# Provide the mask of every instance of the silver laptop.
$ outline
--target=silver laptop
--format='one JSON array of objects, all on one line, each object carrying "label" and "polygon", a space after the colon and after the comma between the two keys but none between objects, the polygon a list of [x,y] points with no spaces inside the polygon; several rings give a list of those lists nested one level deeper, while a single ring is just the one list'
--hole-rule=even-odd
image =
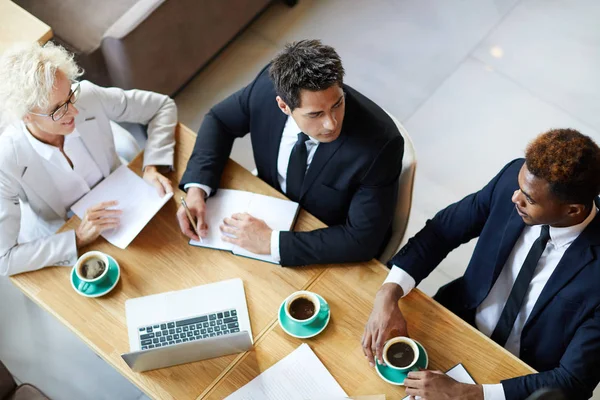
[{"label": "silver laptop", "polygon": [[242,352],[251,349],[253,344],[251,328],[242,279],[233,279],[178,291],[163,293],[129,300],[125,302],[130,348],[130,353],[121,354],[124,361],[135,371],[144,371]]}]

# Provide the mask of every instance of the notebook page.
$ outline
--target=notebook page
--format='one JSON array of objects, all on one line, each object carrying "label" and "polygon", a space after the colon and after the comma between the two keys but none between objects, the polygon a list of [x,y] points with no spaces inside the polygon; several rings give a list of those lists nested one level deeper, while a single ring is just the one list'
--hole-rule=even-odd
[{"label": "notebook page", "polygon": [[[271,229],[279,231],[289,231],[292,227],[299,207],[298,203],[293,202],[289,200],[280,199],[255,193],[251,193],[251,198],[247,210],[249,214],[256,218],[264,220]],[[236,246],[233,249],[234,254],[244,256],[269,262],[275,262],[270,255],[262,255],[256,254]]]},{"label": "notebook page", "polygon": [[304,400],[314,398],[343,398],[348,396],[307,344],[303,343],[298,348],[247,384],[226,398],[228,400]]},{"label": "notebook page", "polygon": [[208,235],[202,242],[190,240],[189,244],[196,246],[232,251],[234,246],[230,243],[224,242],[221,237],[225,234],[219,229],[223,222],[224,218],[229,217],[234,214],[246,212],[252,193],[248,192],[228,189],[219,189],[215,195],[207,199],[206,204],[206,216],[208,228]]},{"label": "notebook page", "polygon": [[160,198],[155,188],[146,182],[123,164],[72,206],[72,210],[79,218],[83,218],[87,209],[102,202],[115,200],[119,202],[116,208],[123,210],[120,220],[120,227],[105,232],[101,235],[110,243],[122,249],[126,248],[153,217],[174,194],[168,193]]}]

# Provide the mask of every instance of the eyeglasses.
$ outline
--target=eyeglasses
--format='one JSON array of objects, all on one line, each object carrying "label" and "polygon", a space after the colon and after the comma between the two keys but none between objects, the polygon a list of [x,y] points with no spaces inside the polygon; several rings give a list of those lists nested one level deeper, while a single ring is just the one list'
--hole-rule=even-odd
[{"label": "eyeglasses", "polygon": [[39,116],[50,117],[54,121],[58,121],[68,113],[69,104],[75,104],[78,99],[80,92],[80,85],[81,84],[77,83],[76,87],[72,90],[67,100],[63,104],[58,106],[54,111],[49,114],[45,114],[30,112],[28,113]]}]

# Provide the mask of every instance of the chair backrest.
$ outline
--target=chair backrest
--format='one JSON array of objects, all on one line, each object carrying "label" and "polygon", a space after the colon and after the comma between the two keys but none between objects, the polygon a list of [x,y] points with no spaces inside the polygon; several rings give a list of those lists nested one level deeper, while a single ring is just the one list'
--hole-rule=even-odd
[{"label": "chair backrest", "polygon": [[390,239],[379,259],[384,264],[388,262],[399,250],[404,243],[404,236],[408,223],[411,209],[413,192],[414,180],[416,168],[416,155],[412,140],[403,126],[396,118],[386,111],[399,130],[404,140],[404,150],[402,164],[402,170],[399,177],[398,196],[392,224],[392,234]]},{"label": "chair backrest", "polygon": [[0,399],[4,399],[8,397],[14,390],[17,386],[12,376],[8,370],[0,360]]},{"label": "chair backrest", "polygon": [[128,164],[142,150],[131,133],[123,127],[113,121],[109,121],[112,131],[115,144],[115,149],[120,159],[122,164]]}]

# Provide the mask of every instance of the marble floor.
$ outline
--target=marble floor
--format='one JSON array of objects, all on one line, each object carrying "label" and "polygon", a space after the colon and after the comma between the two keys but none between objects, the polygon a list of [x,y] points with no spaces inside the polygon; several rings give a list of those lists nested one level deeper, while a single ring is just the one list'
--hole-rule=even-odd
[{"label": "marble floor", "polygon": [[[275,2],[175,97],[181,121],[195,130],[200,126],[204,115],[212,105],[250,81],[286,42],[304,38],[319,38],[336,48],[342,57],[347,74],[346,82],[384,107],[404,124],[414,142],[418,161],[412,210],[407,235],[415,234],[437,210],[480,188],[507,162],[523,155],[524,146],[539,133],[555,127],[573,127],[600,142],[600,31],[600,1],[591,0],[301,0],[294,9]],[[7,282],[0,282],[0,357],[20,380],[34,382],[55,399],[129,399],[146,398],[138,390],[94,354],[66,328],[25,298]],[[463,274],[474,245],[472,241],[451,254],[419,287],[432,295],[439,286]],[[246,138],[236,141],[232,157],[248,169],[254,168],[250,141]],[[50,336],[41,339],[31,331],[43,326]]]}]

